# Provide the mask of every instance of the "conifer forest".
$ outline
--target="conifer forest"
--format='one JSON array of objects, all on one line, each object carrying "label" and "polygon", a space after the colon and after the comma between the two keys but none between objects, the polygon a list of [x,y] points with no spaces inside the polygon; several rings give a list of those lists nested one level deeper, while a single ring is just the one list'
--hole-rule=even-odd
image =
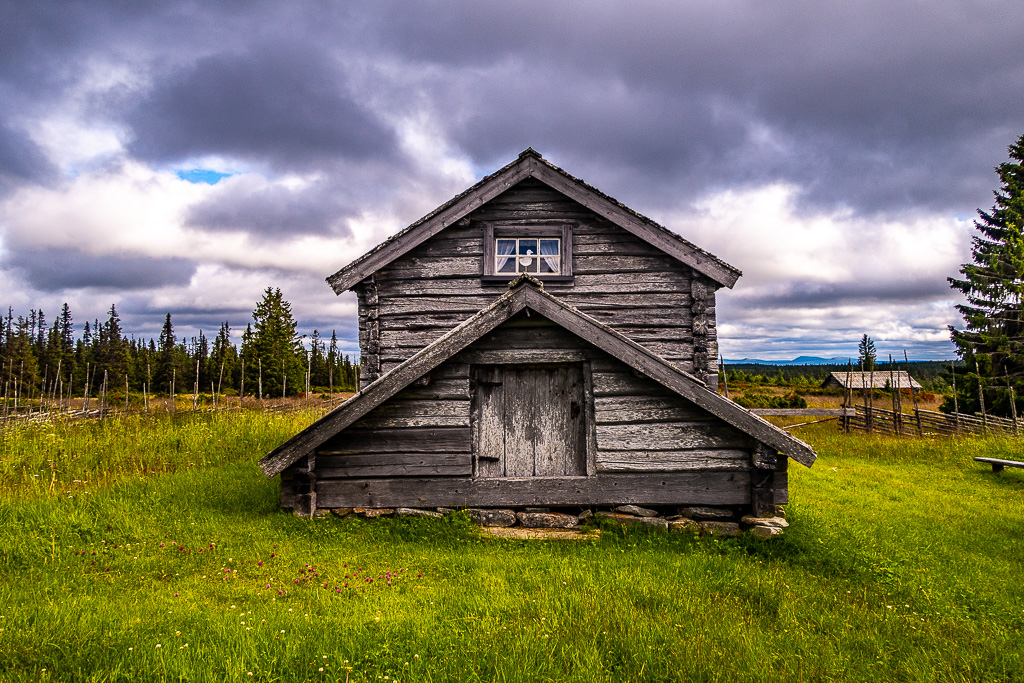
[{"label": "conifer forest", "polygon": [[237,345],[228,322],[223,322],[211,340],[201,329],[196,336],[178,336],[170,313],[166,314],[158,339],[145,339],[125,332],[115,305],[111,305],[104,320],[86,321],[79,326],[66,302],[52,321],[42,309],[31,309],[26,316],[8,308],[0,323],[0,397],[6,404],[18,398],[23,403],[41,399],[68,402],[88,396],[123,400],[129,394],[163,396],[183,393],[264,398],[280,398],[296,394],[353,391],[358,385],[359,362],[340,352],[336,332],[324,339],[316,329],[308,338],[296,332],[297,324],[280,290],[267,287]]}]

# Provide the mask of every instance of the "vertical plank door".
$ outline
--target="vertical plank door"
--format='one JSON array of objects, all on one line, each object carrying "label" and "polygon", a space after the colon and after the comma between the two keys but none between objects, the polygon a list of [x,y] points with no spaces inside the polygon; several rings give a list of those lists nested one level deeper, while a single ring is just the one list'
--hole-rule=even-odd
[{"label": "vertical plank door", "polygon": [[581,364],[559,364],[555,365],[499,366],[480,366],[475,368],[474,413],[476,418],[475,443],[478,464],[477,477],[521,477],[574,476],[586,474],[586,433],[583,372]]}]

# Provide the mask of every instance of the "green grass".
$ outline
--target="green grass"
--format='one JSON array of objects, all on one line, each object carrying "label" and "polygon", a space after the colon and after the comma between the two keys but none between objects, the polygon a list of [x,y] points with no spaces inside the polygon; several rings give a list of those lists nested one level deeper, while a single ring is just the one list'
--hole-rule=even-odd
[{"label": "green grass", "polygon": [[782,538],[762,543],[743,538],[717,540],[607,528],[597,542],[515,542],[480,538],[462,516],[441,520],[300,520],[277,510],[277,482],[264,479],[253,461],[312,417],[254,413],[141,418],[10,432],[4,436],[0,484],[0,680],[90,680],[531,681],[817,681],[1020,681],[1024,592],[1020,528],[1024,514],[1024,471],[995,475],[969,458],[980,453],[1019,458],[1016,443],[1005,439],[907,440],[837,434],[829,426],[801,433],[821,454],[813,469],[791,466],[790,528]]}]

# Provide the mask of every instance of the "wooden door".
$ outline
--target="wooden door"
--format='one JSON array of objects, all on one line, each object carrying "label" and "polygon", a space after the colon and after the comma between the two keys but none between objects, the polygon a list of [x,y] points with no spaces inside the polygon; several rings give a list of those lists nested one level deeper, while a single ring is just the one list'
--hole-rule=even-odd
[{"label": "wooden door", "polygon": [[474,447],[477,458],[476,475],[482,477],[530,477],[577,476],[586,474],[586,411],[584,407],[584,383],[582,364],[474,366]]}]

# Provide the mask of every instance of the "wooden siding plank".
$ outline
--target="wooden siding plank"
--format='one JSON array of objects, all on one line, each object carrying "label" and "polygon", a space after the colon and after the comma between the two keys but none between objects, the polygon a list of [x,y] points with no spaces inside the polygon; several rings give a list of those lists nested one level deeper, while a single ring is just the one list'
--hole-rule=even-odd
[{"label": "wooden siding plank", "polygon": [[[478,312],[504,293],[502,289],[492,288],[485,291],[452,293],[448,296],[409,296],[397,298],[390,297],[380,300],[381,319],[416,319],[422,316],[436,317],[437,323],[427,323],[440,326],[448,318],[443,316],[459,316],[465,314],[459,322]],[[638,309],[654,309],[687,316],[684,320],[689,320],[688,291],[631,293],[584,292],[563,287],[563,289],[549,292],[560,296],[569,305],[589,314],[593,311],[626,312]]]},{"label": "wooden siding plank", "polygon": [[470,363],[494,365],[505,364],[554,363],[565,363],[578,362],[589,359],[592,354],[585,351],[570,349],[523,349],[501,350],[473,350],[462,351],[456,358]]},{"label": "wooden siding plank", "polygon": [[[599,398],[610,396],[632,396],[643,395],[652,388],[651,381],[643,377],[636,377],[631,368],[624,372],[620,370],[624,365],[619,365],[614,372],[600,370],[595,367],[594,374],[595,395]],[[657,387],[657,396],[672,395],[662,387]]]},{"label": "wooden siding plank", "polygon": [[[572,283],[546,283],[545,288],[553,293],[570,291],[575,294],[688,293],[690,288],[690,276],[681,272],[632,272],[622,273],[606,272],[575,274]],[[434,296],[484,295],[491,291],[496,297],[502,294],[501,284],[483,285],[479,274],[468,274],[464,276],[451,276],[435,279],[405,279],[382,273],[378,283],[378,292],[381,297]]]},{"label": "wooden siding plank", "polygon": [[452,400],[469,400],[469,381],[468,377],[457,379],[440,378],[436,379],[432,376],[427,384],[409,387],[396,394],[396,398],[407,399]]},{"label": "wooden siding plank", "polygon": [[467,507],[634,504],[643,505],[742,505],[750,503],[750,473],[738,472],[692,472],[649,474],[631,473],[599,474],[589,477],[559,477],[503,479],[404,478],[318,481],[319,507],[430,507],[434,506]]},{"label": "wooden siding plank", "polygon": [[395,428],[461,427],[470,427],[469,402],[465,401],[465,414],[455,415],[421,415],[366,417],[353,423],[350,428],[356,429],[375,430]]},{"label": "wooden siding plank", "polygon": [[396,428],[363,430],[349,429],[317,449],[320,453],[327,455],[402,452],[428,453],[437,452],[471,452],[472,446],[471,433],[468,424],[464,427],[410,428]]},{"label": "wooden siding plank", "polygon": [[428,455],[418,454],[398,453],[392,454],[383,453],[365,456],[319,456],[318,469],[318,482],[344,478],[390,477],[415,476],[467,476],[472,473],[471,456],[467,453],[433,453]]},{"label": "wooden siding plank", "polygon": [[607,424],[663,422],[675,422],[691,420],[706,420],[711,417],[709,413],[677,397],[673,400],[670,396],[647,395],[637,396],[603,396],[595,398],[595,418],[598,424]]},{"label": "wooden siding plank", "polygon": [[648,451],[626,450],[620,451],[598,450],[596,464],[598,471],[609,472],[644,472],[667,471],[708,470],[724,470],[747,471],[751,469],[749,451],[742,449],[726,449],[699,448],[690,450],[666,450]]},{"label": "wooden siding plank", "polygon": [[752,446],[750,438],[718,420],[705,422],[676,422],[637,424],[597,424],[596,429],[599,453],[606,450],[615,451],[631,450],[644,451],[669,450],[683,450],[703,448],[748,448]]}]

